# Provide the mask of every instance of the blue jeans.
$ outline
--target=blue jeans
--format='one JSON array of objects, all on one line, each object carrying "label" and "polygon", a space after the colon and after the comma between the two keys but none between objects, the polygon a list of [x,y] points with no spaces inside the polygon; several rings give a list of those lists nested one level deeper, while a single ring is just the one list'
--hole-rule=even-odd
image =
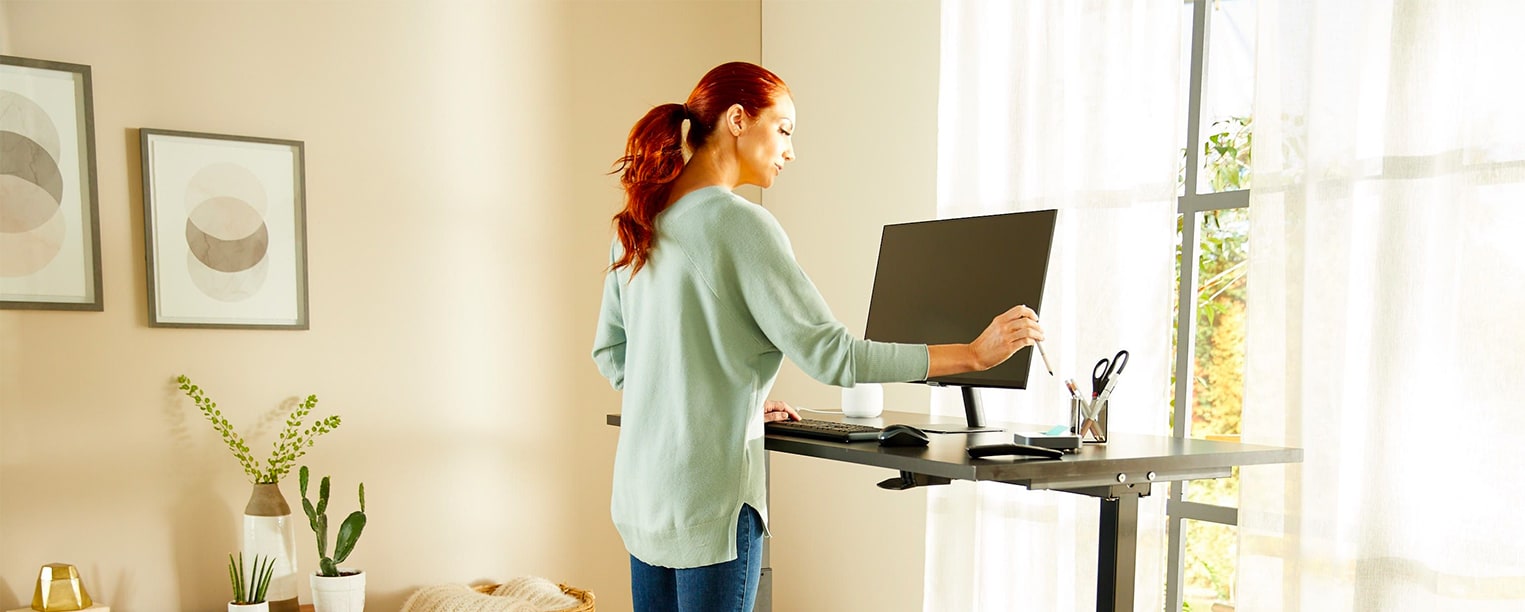
[{"label": "blue jeans", "polygon": [[743,505],[737,527],[737,558],[731,561],[694,568],[676,569],[653,566],[631,556],[632,593],[635,612],[751,612],[756,598],[760,572],[764,529],[759,513],[749,505]]}]

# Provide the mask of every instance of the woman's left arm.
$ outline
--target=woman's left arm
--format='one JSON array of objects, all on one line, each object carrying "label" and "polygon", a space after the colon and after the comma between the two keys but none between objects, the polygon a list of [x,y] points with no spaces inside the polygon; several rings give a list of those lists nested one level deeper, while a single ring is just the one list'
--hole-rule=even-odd
[{"label": "woman's left arm", "polygon": [[620,275],[615,269],[606,273],[601,309],[597,326],[592,356],[600,371],[610,382],[615,389],[623,389],[626,350],[626,336],[622,313]]},{"label": "woman's left arm", "polygon": [[759,206],[739,209],[726,225],[727,235],[718,237],[723,268],[728,268],[741,304],[769,341],[812,378],[825,383],[843,387],[868,382],[899,382],[923,380],[928,372],[929,357],[927,345],[874,342],[855,337],[833,316],[823,298],[796,261],[787,237],[775,219]]}]

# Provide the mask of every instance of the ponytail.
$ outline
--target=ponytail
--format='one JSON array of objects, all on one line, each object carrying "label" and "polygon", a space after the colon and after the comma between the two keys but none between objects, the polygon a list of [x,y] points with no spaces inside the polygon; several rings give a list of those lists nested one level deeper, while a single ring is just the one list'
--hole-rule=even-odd
[{"label": "ponytail", "polygon": [[611,267],[616,270],[630,265],[632,275],[639,272],[649,258],[655,236],[655,219],[667,206],[672,184],[684,166],[682,146],[682,123],[688,114],[682,104],[668,103],[654,108],[635,124],[630,133],[625,154],[616,163],[615,172],[620,173],[622,185],[626,193],[626,207],[614,218],[624,253]]}]

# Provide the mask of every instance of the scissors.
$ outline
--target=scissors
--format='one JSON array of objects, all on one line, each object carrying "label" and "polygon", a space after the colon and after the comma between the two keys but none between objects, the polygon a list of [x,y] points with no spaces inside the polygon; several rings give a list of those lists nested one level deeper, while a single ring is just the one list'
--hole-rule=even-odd
[{"label": "scissors", "polygon": [[1101,358],[1093,368],[1093,399],[1101,394],[1108,380],[1114,375],[1121,374],[1129,358],[1129,351],[1120,349],[1112,359]]}]

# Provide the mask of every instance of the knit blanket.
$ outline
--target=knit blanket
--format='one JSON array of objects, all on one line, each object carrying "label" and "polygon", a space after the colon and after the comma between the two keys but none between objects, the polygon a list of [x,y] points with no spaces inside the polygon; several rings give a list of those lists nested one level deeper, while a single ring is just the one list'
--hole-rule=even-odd
[{"label": "knit blanket", "polygon": [[491,595],[479,592],[465,585],[449,584],[426,587],[413,593],[403,605],[401,612],[559,612],[574,608],[583,602],[564,593],[557,584],[543,578],[533,577],[519,577],[500,585]]}]

